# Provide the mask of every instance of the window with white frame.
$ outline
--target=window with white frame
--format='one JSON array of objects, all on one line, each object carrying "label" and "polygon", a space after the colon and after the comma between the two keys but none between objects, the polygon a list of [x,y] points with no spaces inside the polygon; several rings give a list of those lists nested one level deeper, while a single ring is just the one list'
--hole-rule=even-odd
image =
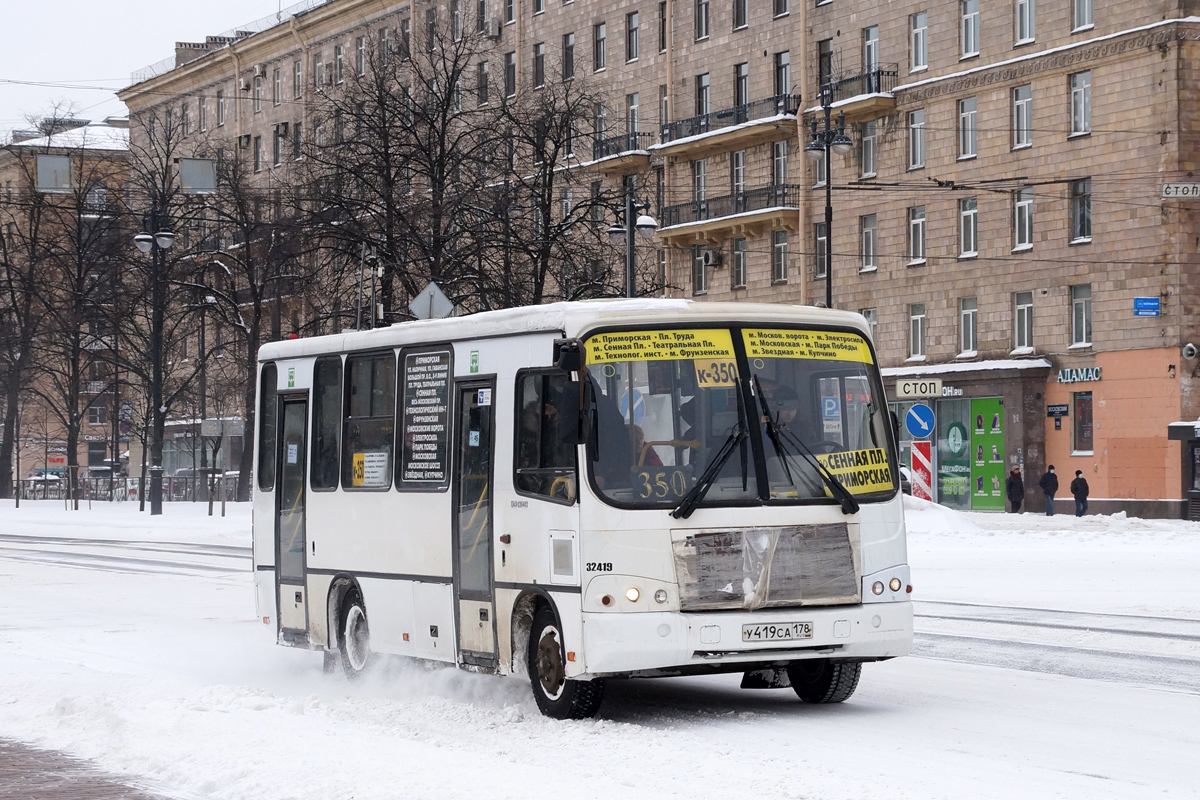
[{"label": "window with white frame", "polygon": [[356,38],[356,74],[361,77],[366,75],[366,38],[361,36]]},{"label": "window with white frame", "polygon": [[533,88],[542,88],[545,84],[545,44],[540,42],[533,45]]},{"label": "window with white frame", "polygon": [[1092,293],[1090,284],[1070,286],[1072,306],[1072,346],[1090,345],[1092,341]]},{"label": "window with white frame", "polygon": [[640,121],[640,93],[635,93],[637,92],[626,95],[626,117],[627,131],[631,133],[639,131]]},{"label": "window with white frame", "polygon": [[788,171],[788,144],[787,140],[780,140],[773,143],[772,176],[772,181],[774,185],[781,186],[787,183]]},{"label": "window with white frame", "polygon": [[746,284],[747,267],[746,262],[747,251],[746,250],[746,240],[743,236],[732,239],[732,255],[731,274],[732,288],[744,288]]},{"label": "window with white frame", "polygon": [[561,65],[563,81],[568,81],[573,79],[575,75],[575,62],[574,58],[575,40],[575,34],[572,32],[563,35],[562,42],[562,61]]},{"label": "window with white frame", "polygon": [[1014,347],[1019,350],[1031,350],[1033,346],[1033,296],[1031,291],[1014,293]]},{"label": "window with white frame", "polygon": [[978,225],[977,198],[972,197],[959,200],[960,257],[975,257],[978,253]]},{"label": "window with white frame", "polygon": [[909,354],[911,358],[923,358],[926,353],[926,307],[924,303],[914,303],[909,306],[910,329],[909,344]]},{"label": "window with white frame", "polygon": [[731,190],[734,195],[741,195],[745,189],[745,170],[746,154],[745,150],[733,151],[730,156],[731,166]]},{"label": "window with white frame", "polygon": [[781,51],[774,54],[774,93],[778,97],[790,94],[791,90],[790,55],[790,51]]},{"label": "window with white frame", "polygon": [[412,23],[411,18],[405,18],[400,21],[399,38],[400,58],[407,59],[411,57],[412,47]]},{"label": "window with white frame", "polygon": [[734,106],[741,106],[745,105],[749,102],[748,77],[748,63],[744,62],[735,65],[734,84]]},{"label": "window with white frame", "polygon": [[773,15],[776,17],[787,15],[790,11],[790,0],[773,0]]},{"label": "window with white frame", "polygon": [[822,150],[818,158],[813,161],[814,183],[814,187],[821,187],[825,185],[827,179],[828,155],[826,151]]},{"label": "window with white frame", "polygon": [[1074,30],[1078,30],[1092,28],[1094,23],[1093,16],[1093,0],[1073,0],[1073,16]]},{"label": "window with white frame", "polygon": [[908,113],[908,169],[917,169],[925,166],[925,112],[923,108]]},{"label": "window with white frame", "polygon": [[545,10],[545,0],[533,0],[532,5],[532,13],[536,15],[537,14],[542,14]]},{"label": "window with white frame", "polygon": [[705,73],[695,77],[695,112],[696,116],[700,116],[707,115],[711,109],[710,103],[711,93],[711,81],[709,73]]},{"label": "window with white frame", "polygon": [[594,71],[599,71],[605,69],[606,65],[606,23],[601,22],[593,26],[593,67]]},{"label": "window with white frame", "polygon": [[197,118],[198,130],[204,133],[207,129],[207,112],[206,99],[203,95],[198,98],[197,113]]},{"label": "window with white frame", "polygon": [[1016,0],[1015,38],[1018,45],[1034,41],[1035,36],[1035,23],[1034,0]]},{"label": "window with white frame", "polygon": [[508,52],[505,56],[505,68],[504,79],[505,95],[512,98],[516,93],[516,52]]},{"label": "window with white frame", "polygon": [[303,94],[303,60],[295,60],[293,64],[293,99],[300,99]]},{"label": "window with white frame", "polygon": [[879,69],[879,29],[877,25],[867,27],[862,29],[862,70],[865,75]]},{"label": "window with white frame", "polygon": [[281,68],[275,68],[273,72],[272,103],[277,106],[281,104],[283,97],[283,81]]},{"label": "window with white frame", "polygon": [[925,70],[928,66],[928,17],[927,12],[920,12],[910,16],[910,72]]},{"label": "window with white frame", "polygon": [[695,38],[697,41],[708,38],[709,34],[709,0],[695,0]]},{"label": "window with white frame", "polygon": [[505,25],[515,22],[515,0],[505,0]]},{"label": "window with white frame", "polygon": [[573,198],[573,190],[569,187],[562,190],[560,198],[560,218],[564,223],[569,221],[574,207]]},{"label": "window with white frame", "polygon": [[1091,184],[1090,177],[1070,182],[1071,236],[1072,242],[1090,241],[1092,233],[1091,212]]},{"label": "window with white frame", "polygon": [[748,23],[748,0],[733,0],[733,26],[734,30],[738,30],[747,27]]},{"label": "window with white frame", "polygon": [[777,283],[786,282],[788,278],[788,262],[787,258],[788,242],[787,232],[783,230],[774,230],[772,234],[772,280]]},{"label": "window with white frame", "polygon": [[977,101],[975,97],[958,100],[958,132],[959,158],[974,158],[977,154]]},{"label": "window with white frame", "polygon": [[1032,88],[1030,84],[1012,88],[1012,103],[1013,149],[1021,148],[1030,146],[1032,142]]},{"label": "window with white frame", "polygon": [[1014,249],[1027,249],[1033,246],[1033,191],[1030,187],[1015,191],[1014,196]]},{"label": "window with white frame", "polygon": [[877,122],[873,120],[862,123],[860,128],[861,132],[860,153],[861,177],[875,177],[877,166]]},{"label": "window with white frame", "polygon": [[925,263],[926,214],[924,205],[908,208],[908,237],[910,265]]},{"label": "window with white frame", "polygon": [[104,425],[108,423],[107,414],[107,407],[103,405],[90,405],[87,410],[88,412],[88,425]]},{"label": "window with white frame", "polygon": [[861,271],[873,271],[878,267],[877,239],[877,219],[876,214],[860,215],[861,249]]},{"label": "window with white frame", "polygon": [[1070,75],[1071,105],[1071,136],[1089,133],[1091,126],[1091,71],[1086,71]]},{"label": "window with white frame", "polygon": [[639,28],[639,16],[638,12],[633,12],[626,15],[626,62],[637,60],[639,51],[639,42],[638,38]]},{"label": "window with white frame", "polygon": [[980,17],[979,10],[980,0],[961,0],[961,58],[979,56],[980,35],[979,24]]},{"label": "window with white frame", "polygon": [[871,339],[874,340],[877,323],[877,309],[873,307],[867,308],[859,309],[859,313],[863,316],[866,321]]},{"label": "window with white frame", "polygon": [[696,202],[702,202],[706,199],[707,189],[707,163],[706,159],[697,159],[692,162],[692,174],[693,200]]},{"label": "window with white frame", "polygon": [[828,268],[828,241],[825,222],[815,223],[813,227],[814,237],[814,251],[815,262],[814,276],[818,278],[826,277]]},{"label": "window with white frame", "polygon": [[489,62],[485,61],[480,61],[477,66],[477,105],[482,106],[488,105],[489,100],[489,91],[490,87],[489,76]]},{"label": "window with white frame", "polygon": [[225,97],[224,90],[217,90],[215,95],[217,126],[223,126],[225,123]]},{"label": "window with white frame", "polygon": [[978,302],[976,297],[960,298],[960,355],[974,355],[978,349]]},{"label": "window with white frame", "polygon": [[263,80],[261,75],[255,75],[253,81],[253,111],[256,113],[262,111]]},{"label": "window with white frame", "polygon": [[669,38],[667,0],[661,0],[658,4],[658,21],[659,31],[658,40],[660,53],[665,53],[668,48]]},{"label": "window with white frame", "polygon": [[344,69],[345,65],[344,45],[337,45],[335,48],[335,79],[336,83],[340,84],[344,82],[345,73]]},{"label": "window with white frame", "polygon": [[705,262],[705,253],[707,248],[703,245],[693,245],[692,250],[692,272],[693,294],[702,294],[706,293],[708,286],[708,279],[707,268]]}]

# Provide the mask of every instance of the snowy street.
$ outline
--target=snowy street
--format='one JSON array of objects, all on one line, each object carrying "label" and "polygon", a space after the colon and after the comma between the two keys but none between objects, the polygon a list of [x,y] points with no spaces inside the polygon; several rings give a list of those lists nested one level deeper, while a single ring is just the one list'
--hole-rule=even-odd
[{"label": "snowy street", "polygon": [[357,686],[322,672],[320,654],[279,647],[255,613],[252,590],[249,506],[231,505],[228,518],[207,518],[201,504],[168,504],[163,517],[153,520],[128,503],[69,512],[53,500],[0,508],[0,737],[76,755],[142,789],[179,798],[760,798],[1169,798],[1198,796],[1193,762],[1200,749],[1200,612],[1195,603],[1194,576],[1200,572],[1200,523],[1106,517],[965,514],[909,500],[908,516],[917,634],[913,656],[864,666],[859,690],[843,705],[805,706],[788,690],[740,690],[739,676],[611,682],[598,720],[558,723],[539,715],[526,683],[393,659]]}]

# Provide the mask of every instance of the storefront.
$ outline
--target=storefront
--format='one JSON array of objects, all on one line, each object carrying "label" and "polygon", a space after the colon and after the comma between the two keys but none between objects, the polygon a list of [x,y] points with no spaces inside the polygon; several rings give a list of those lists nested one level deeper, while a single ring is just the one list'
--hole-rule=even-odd
[{"label": "storefront", "polygon": [[1200,521],[1200,419],[1192,422],[1175,422],[1168,425],[1168,440],[1181,442],[1181,474],[1183,478],[1182,495],[1185,504],[1180,515],[1186,519]]}]

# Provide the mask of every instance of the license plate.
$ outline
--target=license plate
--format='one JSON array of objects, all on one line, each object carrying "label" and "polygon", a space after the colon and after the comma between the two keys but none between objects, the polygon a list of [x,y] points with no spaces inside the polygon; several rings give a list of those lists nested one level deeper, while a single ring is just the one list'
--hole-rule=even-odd
[{"label": "license plate", "polygon": [[746,624],[742,626],[742,638],[743,642],[762,641],[782,641],[808,639],[812,639],[812,622],[786,622],[784,623],[770,623]]}]

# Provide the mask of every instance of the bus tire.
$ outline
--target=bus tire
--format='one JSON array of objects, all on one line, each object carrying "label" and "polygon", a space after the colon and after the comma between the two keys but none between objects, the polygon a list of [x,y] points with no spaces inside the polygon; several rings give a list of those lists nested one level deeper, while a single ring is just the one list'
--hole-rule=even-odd
[{"label": "bus tire", "polygon": [[822,704],[843,702],[853,694],[859,681],[861,670],[861,662],[834,662],[827,659],[813,659],[792,662],[787,665],[787,673],[793,689],[801,700],[807,703]]},{"label": "bus tire", "polygon": [[345,597],[341,610],[338,641],[340,658],[344,673],[349,680],[358,680],[370,666],[371,658],[368,621],[365,606],[361,598],[357,593],[350,593]]},{"label": "bus tire", "polygon": [[560,626],[552,610],[543,604],[535,613],[529,641],[528,666],[534,698],[542,714],[553,719],[585,719],[595,716],[603,700],[604,684],[602,678],[586,681],[566,679],[565,674],[565,652]]}]

